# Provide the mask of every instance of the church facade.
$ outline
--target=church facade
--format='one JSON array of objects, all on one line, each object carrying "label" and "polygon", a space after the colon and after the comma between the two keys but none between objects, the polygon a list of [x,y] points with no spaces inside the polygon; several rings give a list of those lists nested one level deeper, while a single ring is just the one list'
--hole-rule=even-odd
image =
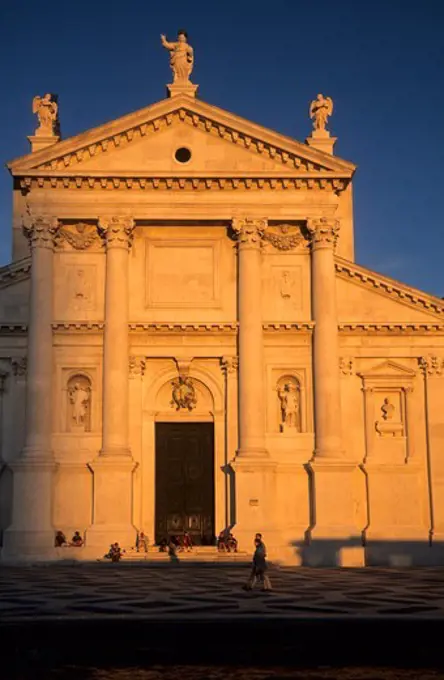
[{"label": "church facade", "polygon": [[444,413],[443,409],[444,301],[355,263],[352,188],[355,165],[333,155],[334,140],[322,125],[303,144],[196,99],[194,89],[171,86],[169,98],[65,141],[47,127],[31,138],[32,152],[8,164],[13,178],[13,259],[0,272],[1,469],[0,514],[3,560],[52,559],[61,555],[54,547],[54,531],[82,532],[86,545],[77,553],[87,559],[102,555],[112,541],[134,546],[136,532],[142,529],[153,543],[170,534],[190,532],[195,543],[212,545],[219,532],[230,527],[243,550],[249,550],[255,532],[263,532],[271,558],[294,564],[388,564],[401,554],[407,563],[439,562],[444,531]]}]

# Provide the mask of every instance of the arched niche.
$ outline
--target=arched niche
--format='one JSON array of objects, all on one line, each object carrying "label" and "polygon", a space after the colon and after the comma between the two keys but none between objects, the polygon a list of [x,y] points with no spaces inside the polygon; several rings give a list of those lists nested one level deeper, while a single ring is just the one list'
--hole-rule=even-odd
[{"label": "arched niche", "polygon": [[300,379],[296,376],[292,374],[285,374],[280,377],[276,385],[276,405],[277,419],[280,432],[292,434],[302,432],[302,426],[303,422],[302,413],[303,404],[302,395],[302,387]]},{"label": "arched niche", "polygon": [[67,382],[66,389],[66,431],[71,432],[79,433],[86,432],[91,432],[92,392],[92,382],[90,377],[81,371],[70,376]]}]

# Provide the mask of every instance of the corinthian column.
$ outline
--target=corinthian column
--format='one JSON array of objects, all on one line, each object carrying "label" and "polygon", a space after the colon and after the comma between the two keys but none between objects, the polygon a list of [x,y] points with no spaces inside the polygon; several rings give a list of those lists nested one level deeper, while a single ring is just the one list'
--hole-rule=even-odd
[{"label": "corinthian column", "polygon": [[110,542],[117,541],[123,546],[134,544],[135,530],[132,523],[133,473],[135,466],[129,447],[129,382],[128,367],[129,355],[128,318],[129,296],[128,273],[129,252],[134,228],[134,219],[125,216],[99,218],[99,229],[104,238],[106,246],[105,307],[105,323],[103,361],[103,379],[102,448],[99,455],[90,465],[94,475],[93,523],[87,533],[87,547],[102,551]]},{"label": "corinthian column", "polygon": [[339,351],[334,249],[339,229],[338,221],[323,219],[309,220],[308,227],[311,237],[312,303],[312,312],[315,323],[313,346],[314,396],[316,458],[338,459],[342,456],[341,423],[340,377],[338,367]]},{"label": "corinthian column", "polygon": [[262,318],[262,264],[261,247],[262,237],[267,227],[266,219],[234,219],[233,228],[237,235],[238,247],[238,310],[239,398],[238,402],[239,448],[232,466],[235,471],[236,502],[235,507],[235,533],[243,550],[250,549],[252,538],[257,531],[263,531],[270,555],[274,555],[274,548],[279,542],[276,531],[275,514],[275,465],[270,459],[266,448],[265,389],[265,369]]},{"label": "corinthian column", "polygon": [[128,439],[128,406],[129,400],[128,365],[129,356],[128,317],[129,296],[128,279],[128,255],[132,240],[134,221],[129,217],[99,218],[99,227],[104,237],[106,245],[105,322],[103,370],[102,455],[130,455]]},{"label": "corinthian column", "polygon": [[30,213],[24,220],[24,232],[28,238],[31,252],[31,272],[28,328],[25,445],[20,458],[11,465],[14,473],[13,522],[5,534],[4,554],[22,556],[43,554],[54,547],[54,535],[52,525],[52,478],[54,467],[52,448],[52,418],[53,414],[52,391],[53,363],[52,350],[53,279],[53,257],[54,239],[58,225],[57,218],[50,216],[35,216]]},{"label": "corinthian column", "polygon": [[337,221],[324,218],[309,220],[307,225],[311,236],[312,305],[312,312],[315,323],[313,342],[313,371],[315,427],[315,457],[310,464],[311,472],[314,477],[312,504],[314,511],[315,525],[310,531],[311,539],[324,541],[333,538],[343,541],[332,563],[351,566],[361,566],[364,559],[363,547],[359,545],[361,530],[357,509],[364,501],[364,479],[355,461],[346,459],[342,446],[341,420],[342,422],[339,364],[339,347],[334,250],[340,226]]},{"label": "corinthian column", "polygon": [[265,374],[263,344],[261,246],[262,236],[267,227],[267,221],[263,219],[233,219],[233,229],[237,235],[238,251],[238,307],[239,329],[238,335],[239,355],[239,447],[238,456],[263,457],[268,455],[265,445],[265,393],[264,378]]}]

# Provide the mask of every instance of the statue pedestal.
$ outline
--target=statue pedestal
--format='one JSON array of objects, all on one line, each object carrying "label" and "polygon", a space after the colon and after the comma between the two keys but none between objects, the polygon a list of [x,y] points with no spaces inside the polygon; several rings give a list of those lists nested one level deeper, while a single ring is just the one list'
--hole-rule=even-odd
[{"label": "statue pedestal", "polygon": [[172,97],[180,95],[186,95],[195,98],[199,86],[192,83],[188,81],[189,82],[179,83],[167,84],[167,92],[169,97]]},{"label": "statue pedestal", "polygon": [[49,136],[36,135],[32,136],[27,136],[31,146],[31,152],[36,152],[53,145],[60,141],[60,136],[53,135]]},{"label": "statue pedestal", "polygon": [[323,152],[333,155],[333,151],[337,138],[330,136],[330,133],[326,130],[314,130],[311,136],[307,137],[305,141],[307,145]]}]

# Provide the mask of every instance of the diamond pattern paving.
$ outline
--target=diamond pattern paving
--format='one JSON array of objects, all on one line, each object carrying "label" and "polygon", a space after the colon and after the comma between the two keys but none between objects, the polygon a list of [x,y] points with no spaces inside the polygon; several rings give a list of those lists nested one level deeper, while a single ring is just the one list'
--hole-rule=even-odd
[{"label": "diamond pattern paving", "polygon": [[122,563],[9,567],[0,567],[0,621],[4,623],[58,617],[73,619],[86,617],[163,619],[257,617],[269,618],[328,617],[361,617],[444,618],[444,571],[439,568],[401,570],[377,569],[349,569],[269,568],[274,592],[244,592],[242,588],[250,569],[243,566],[210,566],[200,565],[155,567],[144,564],[126,564]]}]

